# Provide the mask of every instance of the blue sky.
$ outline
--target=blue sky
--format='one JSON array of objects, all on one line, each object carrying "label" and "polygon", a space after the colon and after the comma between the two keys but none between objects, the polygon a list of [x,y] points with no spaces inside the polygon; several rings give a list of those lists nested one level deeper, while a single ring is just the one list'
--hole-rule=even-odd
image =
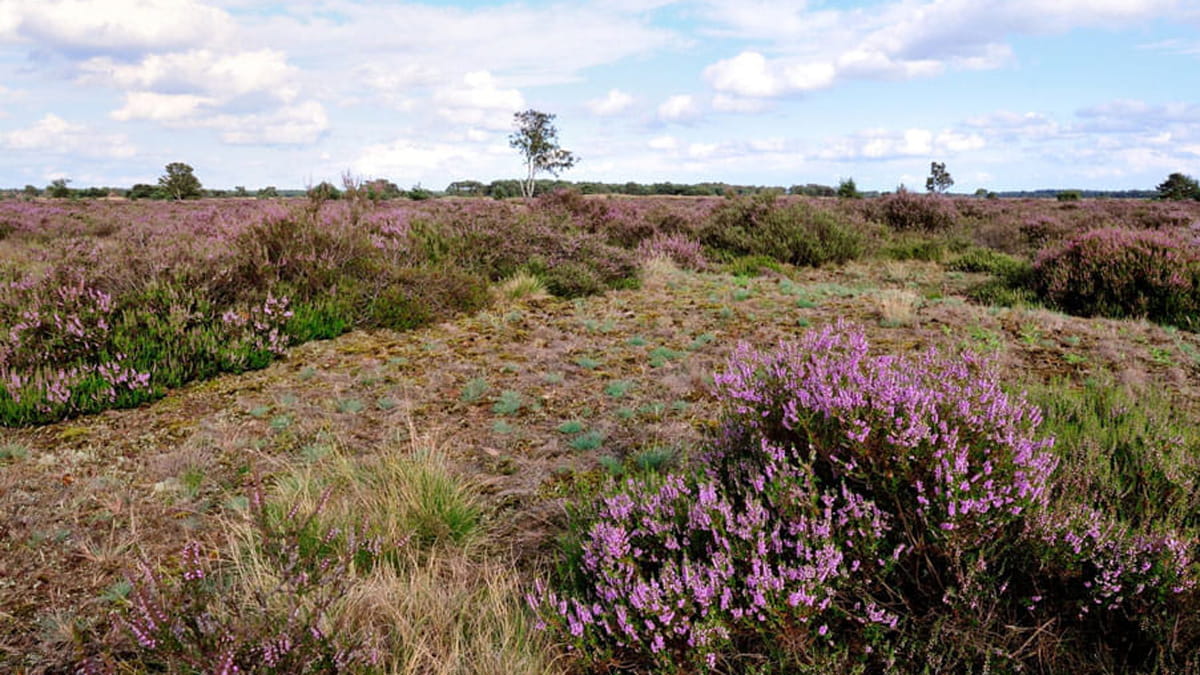
[{"label": "blue sky", "polygon": [[864,189],[922,188],[931,161],[945,162],[960,191],[1044,188],[1151,188],[1173,171],[1200,176],[1200,0],[887,0],[868,2],[805,0],[595,0],[591,2],[443,2],[407,3],[306,0],[282,3],[235,0],[0,0],[0,186],[44,185],[54,178],[70,178],[73,186],[152,184],[168,162],[185,161],[207,187],[301,187],[348,174],[440,189],[452,180],[517,177],[520,159],[507,143],[513,112],[531,107],[556,114],[561,143],[583,160],[563,177],[576,180],[828,184],[850,176]]}]

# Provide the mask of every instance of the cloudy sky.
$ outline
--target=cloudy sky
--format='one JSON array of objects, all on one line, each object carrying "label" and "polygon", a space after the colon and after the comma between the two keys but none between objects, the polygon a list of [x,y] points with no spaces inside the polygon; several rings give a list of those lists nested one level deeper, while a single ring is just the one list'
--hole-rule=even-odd
[{"label": "cloudy sky", "polygon": [[556,114],[562,145],[583,158],[565,177],[577,180],[833,184],[848,176],[868,190],[923,185],[931,161],[944,161],[961,191],[1037,188],[1151,188],[1174,170],[1200,176],[1200,0],[631,0],[405,3],[345,0],[0,0],[0,186],[44,185],[54,178],[70,178],[74,187],[154,182],[169,161],[189,162],[206,187],[300,187],[350,174],[439,189],[452,180],[516,177],[520,159],[507,143],[514,112],[531,107]]}]

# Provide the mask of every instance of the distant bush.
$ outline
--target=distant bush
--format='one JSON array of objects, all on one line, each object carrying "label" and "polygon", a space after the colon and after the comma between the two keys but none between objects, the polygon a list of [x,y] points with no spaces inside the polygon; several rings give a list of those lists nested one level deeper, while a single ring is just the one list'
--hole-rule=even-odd
[{"label": "distant bush", "polygon": [[908,236],[896,239],[886,244],[880,249],[879,254],[883,258],[895,260],[917,260],[935,262],[941,262],[947,255],[947,242],[941,238],[933,238]]},{"label": "distant bush", "polygon": [[936,195],[919,195],[902,189],[894,193],[880,198],[873,204],[879,221],[898,231],[942,232],[950,228],[955,224],[957,211],[949,199]]},{"label": "distant bush", "polygon": [[1041,252],[1034,265],[1034,286],[1041,297],[1049,304],[1070,313],[1086,316],[1126,317],[1143,318],[1194,330],[1200,329],[1200,245],[1178,234],[1164,231],[1139,231],[1116,228],[1089,231],[1070,239],[1061,245]]},{"label": "distant bush", "polygon": [[337,200],[341,198],[342,194],[340,190],[331,183],[327,181],[322,182],[309,188],[306,193],[307,197],[311,200],[318,201]]},{"label": "distant bush", "polygon": [[779,205],[773,195],[732,198],[714,210],[701,233],[703,244],[738,255],[764,255],[796,266],[819,266],[830,263],[840,264],[860,257],[863,251],[862,236],[837,214],[817,208],[805,201]]}]

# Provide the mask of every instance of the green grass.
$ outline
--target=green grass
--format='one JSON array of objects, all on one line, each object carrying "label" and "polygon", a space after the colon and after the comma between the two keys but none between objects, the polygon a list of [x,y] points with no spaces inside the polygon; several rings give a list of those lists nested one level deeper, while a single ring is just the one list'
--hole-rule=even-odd
[{"label": "green grass", "polygon": [[605,439],[605,433],[594,430],[585,432],[577,436],[570,442],[570,446],[577,451],[590,451],[598,449],[602,446]]},{"label": "green grass", "polygon": [[604,390],[605,394],[613,398],[621,398],[627,395],[633,386],[633,382],[626,380],[616,380],[607,384]]},{"label": "green grass", "polygon": [[16,443],[5,443],[0,445],[0,464],[18,461],[26,459],[29,453],[28,449],[24,446]]},{"label": "green grass", "polygon": [[583,424],[574,420],[561,423],[556,429],[559,432],[565,434],[578,434],[584,430]]},{"label": "green grass", "polygon": [[517,413],[524,405],[524,400],[520,393],[512,390],[504,390],[499,396],[492,407],[492,411],[501,415],[509,415]]},{"label": "green grass", "polygon": [[474,403],[481,399],[486,392],[491,388],[485,378],[474,378],[465,384],[460,393],[459,399],[465,403]]},{"label": "green grass", "polygon": [[593,370],[603,365],[603,362],[587,356],[583,356],[576,359],[575,363],[577,366],[586,370]]},{"label": "green grass", "polygon": [[670,349],[662,345],[651,350],[649,354],[650,365],[655,368],[659,368],[664,366],[671,361],[681,359],[686,356],[686,353]]},{"label": "green grass", "polygon": [[346,399],[341,399],[336,402],[336,408],[339,413],[356,414],[364,410],[365,406],[361,400],[354,398],[348,398]]}]

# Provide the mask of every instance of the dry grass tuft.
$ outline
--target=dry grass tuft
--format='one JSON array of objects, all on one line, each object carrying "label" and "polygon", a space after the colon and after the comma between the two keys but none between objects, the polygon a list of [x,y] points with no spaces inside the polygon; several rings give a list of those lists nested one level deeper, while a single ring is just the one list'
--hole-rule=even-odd
[{"label": "dry grass tuft", "polygon": [[639,275],[643,288],[650,290],[661,290],[667,287],[670,281],[678,276],[681,272],[678,266],[668,257],[664,255],[656,255],[641,261]]},{"label": "dry grass tuft", "polygon": [[884,289],[877,294],[875,299],[876,307],[881,324],[885,326],[911,326],[917,324],[917,314],[922,302],[922,297],[912,291],[901,289]]},{"label": "dry grass tuft", "polygon": [[347,628],[369,635],[385,634],[385,666],[386,672],[424,675],[538,673],[560,673],[544,635],[533,627],[533,618],[524,604],[522,585],[510,566],[494,560],[475,560],[461,551],[447,550],[404,569],[381,565],[352,590],[334,610],[341,615]]},{"label": "dry grass tuft", "polygon": [[545,283],[540,278],[526,271],[520,271],[492,286],[492,294],[495,300],[502,303],[542,299],[549,296]]},{"label": "dry grass tuft", "polygon": [[[401,544],[398,553],[386,556],[369,569],[353,569],[350,590],[329,608],[328,625],[349,632],[381,648],[385,672],[431,675],[462,673],[556,673],[555,652],[542,633],[533,628],[534,618],[524,602],[525,581],[517,574],[515,566],[485,555],[482,509],[473,486],[458,476],[445,452],[431,439],[413,432],[409,444],[388,443],[377,454],[357,456],[339,450],[314,464],[296,467],[280,475],[265,497],[267,513],[318,513],[316,531],[364,532],[388,544]],[[232,592],[244,598],[264,597],[280,583],[278,564],[267,559],[252,523],[229,521],[230,555],[239,587]]]}]

